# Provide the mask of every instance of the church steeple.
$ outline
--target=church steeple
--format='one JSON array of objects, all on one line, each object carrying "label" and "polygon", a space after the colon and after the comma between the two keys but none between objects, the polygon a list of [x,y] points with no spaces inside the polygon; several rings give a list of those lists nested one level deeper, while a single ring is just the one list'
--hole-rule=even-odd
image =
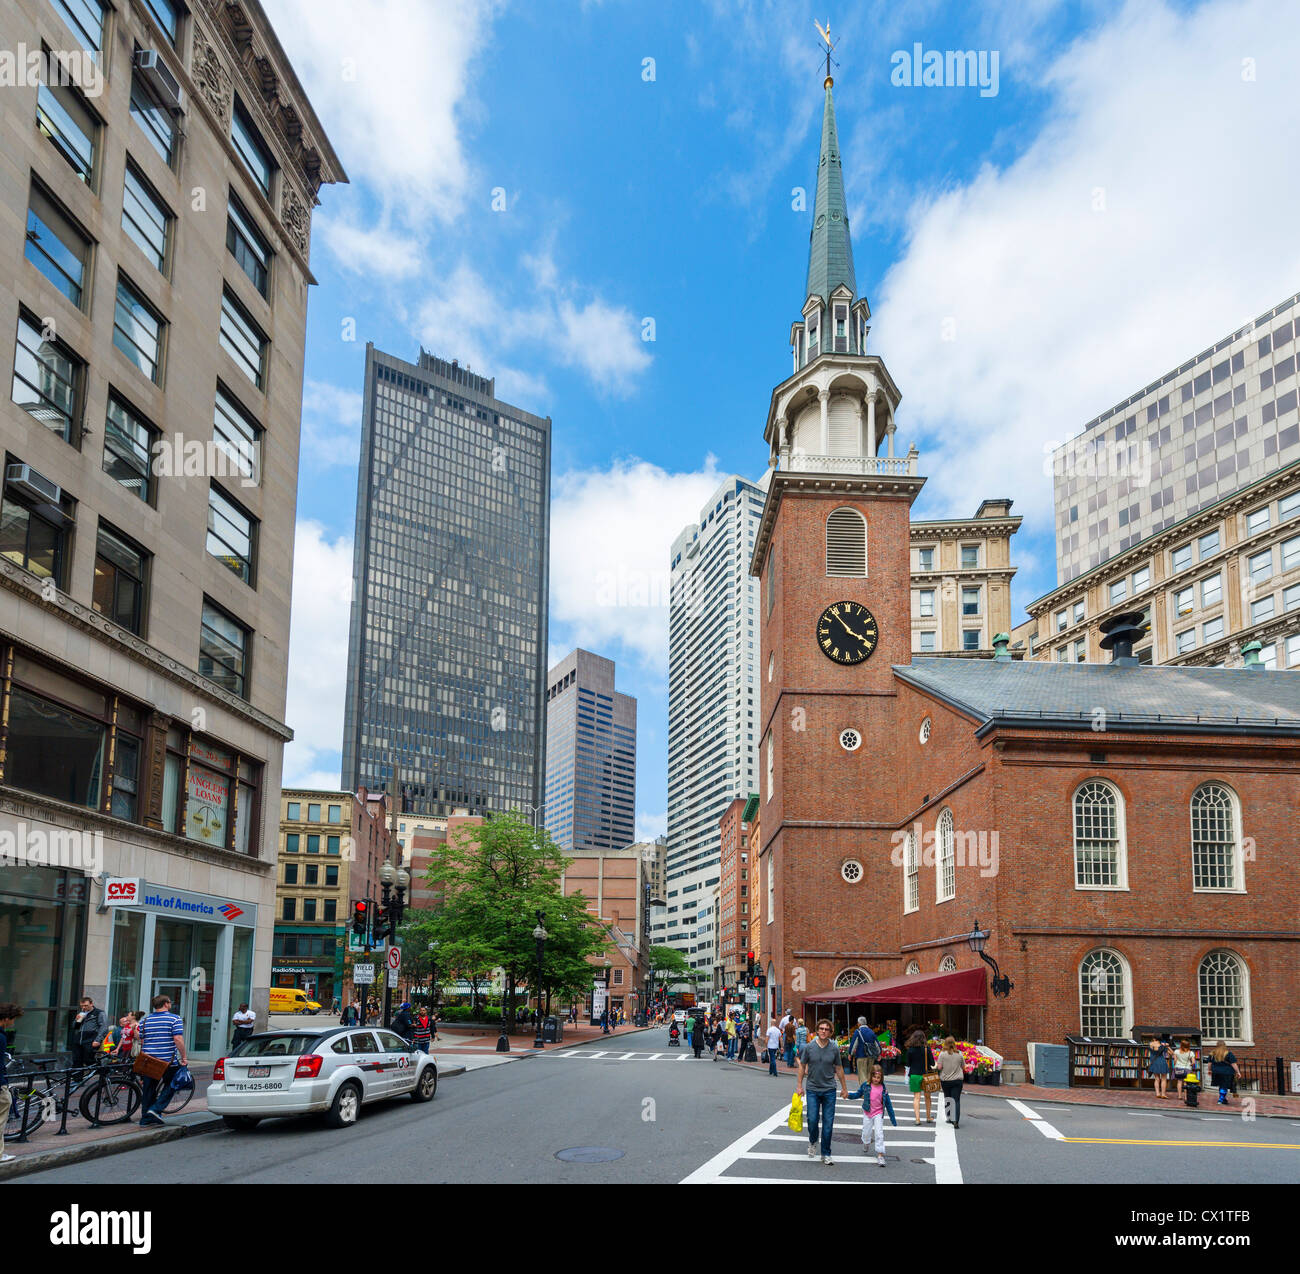
[{"label": "church steeple", "polygon": [[857,297],[849,222],[845,197],[841,159],[837,135],[831,78],[827,76],[825,83],[825,101],[816,193],[810,241],[806,297],[820,297],[824,305],[829,306],[832,292],[840,286],[847,286],[852,297]]},{"label": "church steeple", "polygon": [[866,297],[858,295],[832,88],[829,29],[818,28],[827,44],[827,72],[824,83],[824,111],[802,320],[791,327],[791,344],[795,371],[826,353],[865,355],[870,312]]}]

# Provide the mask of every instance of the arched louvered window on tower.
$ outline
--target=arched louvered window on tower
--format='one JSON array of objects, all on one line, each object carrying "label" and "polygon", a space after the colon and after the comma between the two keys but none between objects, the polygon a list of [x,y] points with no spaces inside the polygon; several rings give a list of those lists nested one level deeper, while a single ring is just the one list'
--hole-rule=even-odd
[{"label": "arched louvered window on tower", "polygon": [[852,508],[838,508],[829,515],[826,526],[826,573],[828,577],[840,577],[863,578],[867,576],[867,524],[862,514]]}]

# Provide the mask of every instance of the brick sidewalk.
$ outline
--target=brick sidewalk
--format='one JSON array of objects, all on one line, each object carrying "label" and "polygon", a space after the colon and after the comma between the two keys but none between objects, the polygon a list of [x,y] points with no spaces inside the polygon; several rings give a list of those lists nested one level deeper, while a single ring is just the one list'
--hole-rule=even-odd
[{"label": "brick sidewalk", "polygon": [[[1219,1107],[1216,1090],[1202,1091],[1197,1108],[1191,1108],[1172,1095],[1164,1101],[1145,1091],[1047,1087],[1031,1084],[1004,1084],[995,1085],[966,1084],[962,1092],[967,1096],[984,1096],[1033,1102],[1043,1102],[1116,1108],[1132,1108],[1159,1111],[1221,1110],[1227,1112],[1241,1112],[1243,1097],[1230,1098],[1227,1106]],[[1300,1119],[1300,1097],[1265,1096],[1254,1097],[1256,1116]],[[766,1062],[742,1063],[737,1061],[729,1064],[766,1074],[768,1069]],[[778,1063],[778,1074],[794,1081],[797,1070],[788,1070],[782,1061]],[[857,1084],[853,1078],[851,1087]]]},{"label": "brick sidewalk", "polygon": [[[450,1056],[467,1053],[495,1053],[500,1030],[483,1026],[460,1026],[440,1023],[438,1039],[430,1049],[433,1054]],[[612,1029],[606,1036],[599,1025],[593,1026],[580,1022],[577,1026],[564,1025],[562,1040],[557,1044],[546,1044],[546,1048],[570,1047],[638,1032],[644,1029],[629,1024]],[[530,1054],[536,1051],[532,1046],[536,1035],[531,1030],[527,1033],[516,1032],[509,1035],[510,1055]]]}]

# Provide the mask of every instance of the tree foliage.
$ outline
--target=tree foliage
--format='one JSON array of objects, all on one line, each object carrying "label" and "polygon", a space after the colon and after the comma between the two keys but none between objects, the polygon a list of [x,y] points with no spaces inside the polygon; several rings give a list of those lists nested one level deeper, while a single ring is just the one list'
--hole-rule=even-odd
[{"label": "tree foliage", "polygon": [[[593,974],[586,957],[602,953],[607,945],[603,929],[586,910],[587,900],[580,894],[563,896],[560,879],[568,861],[544,829],[534,828],[519,812],[492,815],[484,824],[463,826],[431,851],[428,879],[442,894],[442,904],[435,909],[426,938],[438,941],[439,963],[470,981],[472,971],[485,980],[496,967],[504,970],[507,983],[507,1010],[513,1012],[515,988],[522,983],[563,997],[582,992],[590,983]],[[533,936],[539,913],[548,935],[544,948],[541,988],[537,988],[536,942]]]}]

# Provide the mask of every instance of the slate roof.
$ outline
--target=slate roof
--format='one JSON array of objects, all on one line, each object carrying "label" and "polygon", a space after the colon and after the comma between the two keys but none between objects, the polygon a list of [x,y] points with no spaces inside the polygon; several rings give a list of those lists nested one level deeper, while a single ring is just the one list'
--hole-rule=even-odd
[{"label": "slate roof", "polygon": [[977,737],[997,723],[1052,729],[1092,729],[1096,712],[1104,711],[1106,731],[1162,730],[1175,732],[1300,735],[1300,673],[1269,670],[1102,664],[1062,664],[1054,662],[976,660],[930,658],[892,667],[897,678],[929,693],[978,719]]},{"label": "slate roof", "polygon": [[[831,87],[826,85],[822,134],[805,298],[816,294],[828,305],[831,292],[841,284],[846,284],[856,299],[857,292],[846,202]],[[834,348],[829,339],[830,323],[828,318],[822,330],[822,350],[828,352]]]}]

